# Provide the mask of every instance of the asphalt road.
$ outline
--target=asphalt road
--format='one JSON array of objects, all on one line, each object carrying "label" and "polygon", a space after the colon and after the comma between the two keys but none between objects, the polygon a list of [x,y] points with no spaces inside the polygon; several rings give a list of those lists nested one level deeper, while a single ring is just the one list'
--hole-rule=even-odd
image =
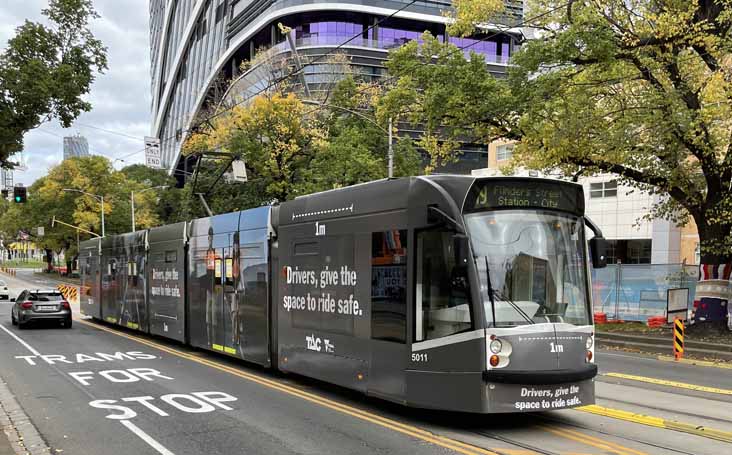
[{"label": "asphalt road", "polygon": [[[732,435],[732,370],[671,363],[649,357],[602,351],[596,356],[602,372],[597,381],[598,408],[512,416],[481,416],[408,409],[296,376],[287,376],[136,333],[77,319],[71,330],[49,325],[21,331],[10,325],[10,303],[0,302],[0,378],[35,427],[51,453],[78,454],[344,454],[444,454],[449,453],[515,455],[545,454],[552,455],[629,455],[662,454],[718,455],[732,453],[732,443],[719,440]],[[663,418],[698,427],[721,430],[716,439],[684,430],[653,427]],[[54,282],[21,272],[15,279],[2,276],[15,292],[25,286],[50,287]]]}]

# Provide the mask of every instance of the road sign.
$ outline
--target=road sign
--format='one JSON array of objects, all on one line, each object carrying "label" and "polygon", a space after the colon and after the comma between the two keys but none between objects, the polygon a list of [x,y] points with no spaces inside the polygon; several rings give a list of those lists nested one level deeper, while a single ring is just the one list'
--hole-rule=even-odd
[{"label": "road sign", "polygon": [[160,150],[160,141],[158,138],[150,137],[145,137],[145,155],[146,165],[152,168],[161,169],[163,168],[161,151]]},{"label": "road sign", "polygon": [[667,290],[667,323],[672,323],[676,317],[686,321],[687,316],[689,289],[687,288],[671,288]]},{"label": "road sign", "polygon": [[45,235],[45,230],[43,226],[39,226],[37,229],[37,235],[40,237]]}]

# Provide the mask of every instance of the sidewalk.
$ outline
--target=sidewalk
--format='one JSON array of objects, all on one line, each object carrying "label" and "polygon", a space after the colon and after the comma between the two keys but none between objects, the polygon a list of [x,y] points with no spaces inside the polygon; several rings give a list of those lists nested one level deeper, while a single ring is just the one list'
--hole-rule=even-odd
[{"label": "sidewalk", "polygon": [[15,455],[15,453],[12,447],[11,446],[6,434],[4,432],[0,432],[0,455]]}]

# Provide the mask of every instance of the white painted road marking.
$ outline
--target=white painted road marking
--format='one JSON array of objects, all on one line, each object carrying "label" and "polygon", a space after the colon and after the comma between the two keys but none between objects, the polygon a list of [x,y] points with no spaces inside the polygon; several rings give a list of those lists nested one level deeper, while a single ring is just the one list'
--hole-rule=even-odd
[{"label": "white painted road marking", "polygon": [[[123,420],[122,423],[127,428],[162,455],[176,455],[163,446],[135,425],[127,420]],[[0,329],[1,329],[17,341],[35,356],[41,357],[43,355],[31,346],[30,345],[4,326],[0,324]]]},{"label": "white painted road marking", "polygon": [[159,443],[153,438],[146,433],[138,427],[128,420],[121,420],[122,424],[131,431],[162,455],[174,455],[174,453],[170,451]]},{"label": "white painted road marking", "polygon": [[4,326],[0,324],[0,328],[3,330],[16,340],[22,345],[27,348],[30,352],[36,356],[41,356],[40,352],[36,350],[15,334]]}]

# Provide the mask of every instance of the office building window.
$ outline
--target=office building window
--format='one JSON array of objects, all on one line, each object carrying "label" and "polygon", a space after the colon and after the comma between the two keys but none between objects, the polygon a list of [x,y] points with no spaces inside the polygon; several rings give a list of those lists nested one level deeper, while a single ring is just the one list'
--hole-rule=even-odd
[{"label": "office building window", "polygon": [[613,240],[608,240],[607,261],[612,264],[619,262],[623,264],[650,264],[652,253],[652,239],[635,239],[631,240],[617,239]]},{"label": "office building window", "polygon": [[590,198],[598,198],[617,197],[617,180],[611,180],[611,181],[592,183],[590,185]]},{"label": "office building window", "polygon": [[514,144],[504,144],[497,146],[496,151],[496,160],[499,161],[510,160],[513,154]]}]

